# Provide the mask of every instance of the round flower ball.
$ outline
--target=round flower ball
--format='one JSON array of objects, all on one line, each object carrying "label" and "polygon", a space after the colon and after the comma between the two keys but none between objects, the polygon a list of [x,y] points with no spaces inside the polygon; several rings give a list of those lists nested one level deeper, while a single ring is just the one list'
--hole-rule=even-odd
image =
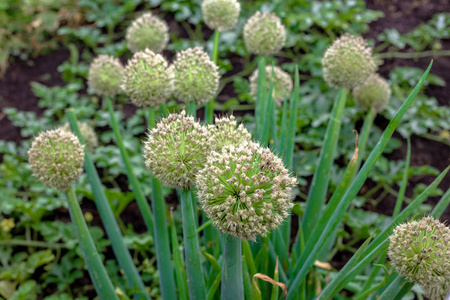
[{"label": "round flower ball", "polygon": [[237,23],[240,11],[240,4],[235,0],[204,0],[201,7],[204,20],[208,27],[212,29],[217,29],[220,31],[224,31],[231,30]]},{"label": "round flower ball", "polygon": [[[272,78],[273,82],[272,96],[277,106],[281,106],[285,98],[289,96],[292,91],[293,87],[293,82],[290,75],[277,66],[265,66],[266,88],[269,89],[270,85],[270,81]],[[249,78],[250,82],[251,94],[256,96],[257,92],[258,84],[258,77],[259,73],[257,68]],[[273,78],[272,75],[272,69],[273,71]]]},{"label": "round flower ball", "polygon": [[215,151],[210,154],[204,167],[197,175],[196,184],[198,191],[198,197],[206,214],[221,231],[236,237],[255,241],[257,235],[266,236],[269,231],[278,227],[289,214],[289,210],[293,207],[291,201],[292,187],[296,185],[296,179],[290,176],[281,159],[272,153],[269,149],[252,142],[245,142],[238,146],[232,145],[223,146],[221,153]]},{"label": "round flower ball", "polygon": [[[98,139],[96,134],[92,126],[91,127],[88,123],[82,122],[78,122],[78,126],[85,143],[89,151],[92,153],[94,150],[98,145]],[[67,123],[61,127],[61,129],[68,132],[72,132],[71,128],[69,123]]]},{"label": "round flower ball", "polygon": [[144,142],[144,154],[146,167],[152,172],[153,176],[160,180],[164,185],[176,188],[187,189],[193,185],[195,177],[200,169],[204,166],[207,154],[211,151],[213,144],[212,139],[206,128],[199,123],[195,121],[193,117],[187,116],[184,110],[179,114],[172,114],[157,123],[156,128],[152,129],[148,136],[148,140]]},{"label": "round flower ball", "polygon": [[364,110],[368,110],[371,108],[377,113],[382,111],[385,109],[389,102],[391,94],[391,90],[387,82],[382,77],[375,73],[367,78],[362,84],[358,86],[353,89],[353,94],[355,102]]},{"label": "round flower ball", "polygon": [[390,242],[388,254],[392,264],[400,275],[410,282],[418,283],[426,290],[432,290],[434,294],[442,292],[442,296],[450,291],[443,289],[450,286],[450,229],[438,220],[431,217],[425,217],[419,221],[413,221],[399,225],[395,228],[392,236],[390,236]]},{"label": "round flower ball", "polygon": [[215,125],[208,125],[208,130],[214,142],[215,146],[215,151],[220,152],[224,146],[229,145],[233,145],[237,146],[242,144],[246,142],[250,142],[252,138],[251,135],[244,126],[242,123],[238,126],[234,116],[232,115],[228,117],[215,118]]},{"label": "round flower ball", "polygon": [[372,50],[364,39],[360,37],[348,34],[344,34],[331,45],[326,51],[322,60],[322,64],[324,80],[332,87],[344,87],[350,89],[352,89],[361,84],[372,74],[376,71],[377,67],[372,56]]},{"label": "round flower ball", "polygon": [[270,55],[275,54],[281,50],[285,46],[286,36],[286,30],[280,19],[274,13],[265,13],[261,14],[258,10],[251,18],[249,18],[243,29],[243,36],[246,47],[249,52],[259,55]]},{"label": "round flower ball", "polygon": [[173,67],[175,75],[174,88],[174,94],[177,99],[185,102],[189,100],[194,102],[198,105],[203,105],[216,95],[219,84],[219,74],[218,67],[212,62],[207,54],[199,47],[195,47],[177,53],[175,61],[173,63]]},{"label": "round flower ball", "polygon": [[128,28],[126,34],[126,38],[128,49],[132,52],[142,51],[148,49],[156,53],[162,52],[166,47],[169,40],[168,27],[165,21],[162,20],[150,13],[147,13],[133,21],[133,23]]},{"label": "round flower ball", "polygon": [[98,55],[92,62],[89,69],[88,78],[88,86],[92,89],[94,93],[100,96],[113,97],[121,93],[121,89],[120,84],[122,80],[124,69],[122,65],[118,59],[108,55]]},{"label": "round flower ball", "polygon": [[139,107],[157,107],[166,102],[172,93],[173,89],[174,74],[172,68],[170,68],[167,62],[160,54],[156,54],[150,50],[147,49],[140,52],[136,52],[126,66],[122,83],[122,89],[135,105]]},{"label": "round flower ball", "polygon": [[71,187],[79,178],[82,172],[82,168],[84,161],[84,147],[73,133],[59,129],[42,132],[36,137],[32,143],[31,147],[28,151],[28,159],[33,172],[33,176],[39,178],[45,185],[65,191]]}]

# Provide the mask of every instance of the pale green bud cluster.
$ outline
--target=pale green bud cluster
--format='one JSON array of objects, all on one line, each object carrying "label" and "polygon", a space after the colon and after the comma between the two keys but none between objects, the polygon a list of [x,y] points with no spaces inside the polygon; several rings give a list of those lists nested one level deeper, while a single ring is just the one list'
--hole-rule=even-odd
[{"label": "pale green bud cluster", "polygon": [[215,63],[212,62],[207,54],[199,47],[195,47],[177,53],[176,58],[172,65],[175,73],[174,94],[177,99],[185,102],[189,100],[194,102],[198,105],[203,105],[216,95],[219,84],[219,73],[218,68]]},{"label": "pale green bud cluster", "polygon": [[84,161],[84,147],[73,133],[61,130],[59,129],[43,132],[33,140],[31,148],[28,151],[29,162],[33,171],[33,175],[41,180],[45,185],[59,189],[64,191],[71,187],[71,185],[77,181],[82,172],[82,168]]},{"label": "pale green bud cluster", "polygon": [[395,228],[392,236],[390,236],[390,242],[388,254],[392,264],[400,275],[404,277],[408,281],[420,284],[428,292],[433,294],[434,299],[441,299],[450,292],[450,229],[440,222],[430,217],[426,217],[418,221],[413,221],[399,225]]},{"label": "pale green bud cluster", "polygon": [[255,240],[257,235],[266,236],[269,231],[278,227],[289,214],[289,210],[292,208],[291,197],[291,187],[296,186],[296,180],[290,176],[281,159],[272,153],[269,149],[252,142],[244,142],[240,145],[228,145],[223,147],[221,152],[213,151],[208,157],[204,168],[200,170],[196,178],[196,184],[198,191],[198,198],[203,203],[202,207],[205,213],[222,232],[244,239]]},{"label": "pale green bud cluster", "polygon": [[193,117],[186,115],[185,110],[178,114],[172,114],[158,123],[155,128],[150,131],[148,139],[144,144],[144,154],[146,167],[152,172],[153,176],[160,180],[164,185],[182,189],[190,188],[194,183],[195,176],[204,165],[206,161],[206,155],[213,149],[214,145],[211,136],[206,127],[195,121]]},{"label": "pale green bud cluster", "polygon": [[157,107],[161,104],[166,102],[171,95],[173,91],[174,74],[172,69],[164,58],[160,54],[156,54],[150,50],[147,49],[140,52],[136,52],[131,60],[129,60],[125,70],[125,74],[122,83],[122,89],[135,105],[141,107]]},{"label": "pale green bud cluster", "polygon": [[391,90],[387,82],[382,77],[375,73],[367,78],[362,84],[358,86],[353,89],[353,94],[355,102],[364,110],[368,110],[371,108],[377,113],[382,111],[385,109],[389,102],[391,94]]},{"label": "pale green bud cluster", "polygon": [[249,18],[243,29],[243,36],[246,47],[249,52],[259,55],[272,55],[277,53],[285,46],[286,36],[286,30],[280,19],[274,13],[265,13],[261,14],[258,10],[251,18]]},{"label": "pale green bud cluster", "polygon": [[372,74],[376,71],[377,67],[372,56],[372,50],[363,38],[347,34],[345,34],[335,41],[326,51],[322,60],[323,73],[324,79],[331,87],[343,87],[351,89],[361,84]]},{"label": "pale green bud cluster", "polygon": [[122,92],[120,86],[123,77],[124,69],[122,65],[118,59],[108,55],[100,55],[94,59],[90,66],[88,77],[88,85],[94,92],[96,94],[100,96],[113,97]]},{"label": "pale green bud cluster", "polygon": [[215,151],[221,152],[222,148],[227,145],[239,145],[245,142],[250,142],[252,138],[251,135],[244,126],[242,123],[238,126],[234,116],[232,115],[229,117],[215,118],[215,125],[208,125],[208,130],[212,137],[215,144]]},{"label": "pale green bud cluster", "polygon": [[204,20],[208,27],[212,29],[217,29],[220,31],[224,31],[232,29],[237,23],[240,11],[240,4],[235,0],[204,0],[201,7]]},{"label": "pale green bud cluster", "polygon": [[[270,85],[270,81],[272,78],[273,84],[272,97],[275,101],[276,105],[281,106],[285,98],[289,96],[292,91],[293,87],[293,82],[291,76],[287,73],[277,66],[266,66],[265,70],[266,82],[266,88],[269,89]],[[259,73],[257,68],[249,78],[251,90],[252,95],[256,96],[258,87],[258,77]],[[272,69],[273,71],[273,78],[272,75]]]},{"label": "pale green bud cluster", "polygon": [[169,40],[168,27],[165,21],[162,20],[150,13],[147,13],[133,21],[130,27],[128,27],[126,34],[128,49],[132,52],[144,51],[146,48],[156,53],[162,52],[166,47]]},{"label": "pale green bud cluster", "polygon": [[[92,153],[98,145],[98,139],[96,134],[92,126],[91,127],[88,123],[82,122],[78,122],[78,126],[85,143],[89,151]],[[72,132],[71,128],[69,123],[67,123],[61,127],[61,129],[68,132]]]}]

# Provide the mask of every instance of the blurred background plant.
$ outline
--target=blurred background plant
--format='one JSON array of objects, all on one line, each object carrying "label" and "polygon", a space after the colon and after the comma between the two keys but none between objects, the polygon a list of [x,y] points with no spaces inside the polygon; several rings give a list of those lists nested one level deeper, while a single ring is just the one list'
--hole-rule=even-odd
[{"label": "blurred background plant", "polygon": [[[201,0],[184,1],[168,0],[108,0],[50,1],[12,0],[0,3],[0,74],[5,76],[0,82],[0,121],[3,128],[0,137],[0,238],[0,297],[7,299],[90,299],[94,294],[68,213],[63,194],[45,187],[31,174],[26,155],[32,137],[45,130],[66,124],[65,109],[72,107],[81,121],[89,122],[98,133],[99,145],[92,154],[119,225],[152,297],[160,297],[159,284],[153,236],[147,233],[144,223],[138,213],[120,154],[116,146],[105,101],[101,101],[87,86],[89,64],[98,54],[108,54],[125,60],[131,58],[125,39],[126,28],[144,12],[151,11],[169,24],[170,43],[162,55],[169,59],[178,51],[194,46],[204,46],[210,54],[213,46],[212,30],[207,29],[201,14]],[[433,57],[448,64],[450,29],[450,14],[439,12],[405,34],[394,28],[375,30],[372,22],[383,19],[382,11],[367,9],[365,1],[310,1],[271,1],[242,1],[240,18],[234,29],[220,34],[217,65],[222,76],[214,108],[217,114],[231,111],[253,131],[255,102],[248,79],[256,68],[256,59],[245,48],[242,32],[245,21],[257,11],[274,12],[286,27],[287,34],[286,47],[277,55],[279,59],[268,58],[267,65],[274,63],[293,76],[296,65],[300,71],[300,87],[299,116],[297,120],[293,170],[298,176],[297,200],[305,200],[318,159],[336,90],[330,89],[322,79],[321,59],[327,47],[344,32],[368,37],[383,76],[392,88],[390,104],[376,119],[367,143],[368,149],[372,149],[386,126],[424,72],[413,60]],[[450,137],[450,109],[445,94],[436,94],[440,99],[428,95],[426,88],[444,87],[448,82],[437,75],[429,74],[412,107],[407,112],[397,130],[398,134],[391,139],[360,193],[353,201],[336,235],[336,242],[326,258],[336,269],[344,265],[347,257],[378,228],[390,220],[406,163],[406,138],[412,138],[412,155],[420,155],[407,173],[410,184],[405,199],[408,204],[431,183],[430,176],[437,176],[444,168],[428,165],[420,153],[427,141],[445,153],[449,153]],[[129,154],[135,175],[141,183],[145,195],[151,195],[150,177],[141,158],[141,140],[146,133],[145,110],[132,107],[122,95],[115,103],[115,116],[120,125],[125,147]],[[121,289],[126,291],[126,283],[115,260],[93,202],[94,197],[84,174],[76,187],[76,193],[83,196],[82,207],[99,251],[105,256],[108,273],[118,275],[110,279]],[[330,178],[330,194],[335,190],[351,157],[354,141],[353,128],[360,130],[364,114],[349,98],[346,105],[336,155]],[[174,215],[174,230],[181,236],[181,217],[175,194],[170,188],[163,188],[163,194]],[[184,106],[172,99],[167,105],[170,112]],[[430,211],[431,203],[421,204],[417,212],[422,215]],[[445,183],[431,195],[440,197],[450,185]],[[57,71],[46,64],[45,57],[59,63]],[[32,66],[40,67],[38,75],[25,75]],[[448,165],[448,157],[442,156],[440,167]],[[18,80],[23,82],[14,92],[13,85]],[[415,287],[414,292],[421,295],[421,290]],[[8,129],[17,136],[7,135]],[[448,210],[443,218],[450,219]],[[432,72],[442,73],[434,67]],[[201,109],[198,116],[204,117]],[[28,90],[26,95],[20,89]]]}]

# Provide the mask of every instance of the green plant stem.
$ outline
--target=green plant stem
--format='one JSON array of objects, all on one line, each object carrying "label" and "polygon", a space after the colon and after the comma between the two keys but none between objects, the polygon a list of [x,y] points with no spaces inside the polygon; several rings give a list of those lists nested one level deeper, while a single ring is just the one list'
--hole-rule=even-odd
[{"label": "green plant stem", "polygon": [[258,62],[258,84],[256,97],[255,114],[255,127],[256,125],[255,132],[255,140],[260,142],[262,137],[261,136],[264,120],[264,113],[265,115],[264,109],[266,106],[266,97],[265,99],[266,91],[266,78],[267,74],[265,74],[265,57],[261,56]]},{"label": "green plant stem", "polygon": [[75,228],[80,244],[88,271],[97,293],[100,298],[106,300],[118,299],[111,281],[102,262],[86,223],[81,209],[75,195],[73,188],[72,187],[65,193],[68,201],[68,207],[72,222],[75,226]]},{"label": "green plant stem", "polygon": [[434,56],[450,56],[450,50],[431,50],[427,51],[415,52],[410,53],[396,52],[387,52],[375,54],[377,58],[386,59],[398,58],[403,59],[411,59],[427,57]]},{"label": "green plant stem", "polygon": [[117,145],[119,147],[122,158],[127,172],[127,176],[132,186],[136,199],[138,206],[146,225],[149,232],[154,233],[154,222],[151,209],[145,197],[140,184],[134,173],[133,168],[130,162],[129,156],[122,139],[117,121],[114,114],[114,110],[111,99],[108,97],[106,98],[108,110],[110,115],[111,122]]},{"label": "green plant stem", "polygon": [[367,141],[369,136],[372,125],[376,115],[376,112],[372,109],[370,109],[367,114],[362,127],[361,132],[359,139],[359,153],[357,163],[357,170],[360,167],[362,159],[363,159],[366,148]]},{"label": "green plant stem", "polygon": [[206,299],[206,289],[204,281],[203,269],[201,263],[199,242],[196,230],[196,221],[194,215],[194,209],[192,201],[191,190],[181,190],[181,209],[183,224],[183,237],[184,241],[186,270],[188,281],[190,299],[192,300],[196,299],[201,300]]},{"label": "green plant stem", "polygon": [[222,270],[221,298],[221,299],[226,300],[233,300],[244,299],[244,290],[242,270],[242,252],[241,239],[237,238],[236,238],[229,235],[225,236],[224,249],[224,258]]},{"label": "green plant stem", "polygon": [[[207,104],[205,108],[205,118],[206,124],[211,124],[213,123],[214,105],[215,100],[213,97]],[[211,58],[213,63],[217,64],[218,54],[218,49],[219,39],[220,33],[218,29],[215,29],[214,36],[213,48]]]},{"label": "green plant stem", "polygon": [[31,241],[23,240],[12,239],[8,240],[0,240],[0,246],[19,246],[30,247],[51,248],[57,249],[60,248],[67,248],[67,245],[62,243],[50,243],[38,241],[30,240]]},{"label": "green plant stem", "polygon": [[316,171],[314,174],[307,202],[307,206],[303,220],[303,231],[306,243],[308,238],[313,231],[318,219],[320,219],[322,207],[326,196],[330,175],[329,171],[334,160],[334,155],[339,135],[344,108],[348,91],[344,88],[341,88],[335,102],[326,132],[324,144],[320,154],[319,160]]},{"label": "green plant stem", "polygon": [[[120,230],[108,200],[105,194],[104,189],[89,153],[85,149],[85,161],[84,165],[90,184],[91,184],[97,208],[112,246],[113,251],[118,261],[120,266],[124,271],[129,287],[132,291],[135,299],[150,299],[146,291],[145,286],[135,266],[129,251],[125,245],[122,234]],[[79,129],[73,109],[69,109],[67,112],[68,118],[72,129],[78,137],[80,141],[84,144],[84,140]]]}]

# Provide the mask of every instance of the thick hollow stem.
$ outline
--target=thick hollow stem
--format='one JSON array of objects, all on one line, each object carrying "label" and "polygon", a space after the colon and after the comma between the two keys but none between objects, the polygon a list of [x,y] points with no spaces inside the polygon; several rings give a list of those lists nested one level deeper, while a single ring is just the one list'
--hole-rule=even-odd
[{"label": "thick hollow stem", "polygon": [[228,235],[225,237],[224,250],[224,258],[222,270],[221,297],[221,299],[226,300],[235,300],[244,299],[244,290],[242,270],[242,254],[241,239],[237,238]]}]

